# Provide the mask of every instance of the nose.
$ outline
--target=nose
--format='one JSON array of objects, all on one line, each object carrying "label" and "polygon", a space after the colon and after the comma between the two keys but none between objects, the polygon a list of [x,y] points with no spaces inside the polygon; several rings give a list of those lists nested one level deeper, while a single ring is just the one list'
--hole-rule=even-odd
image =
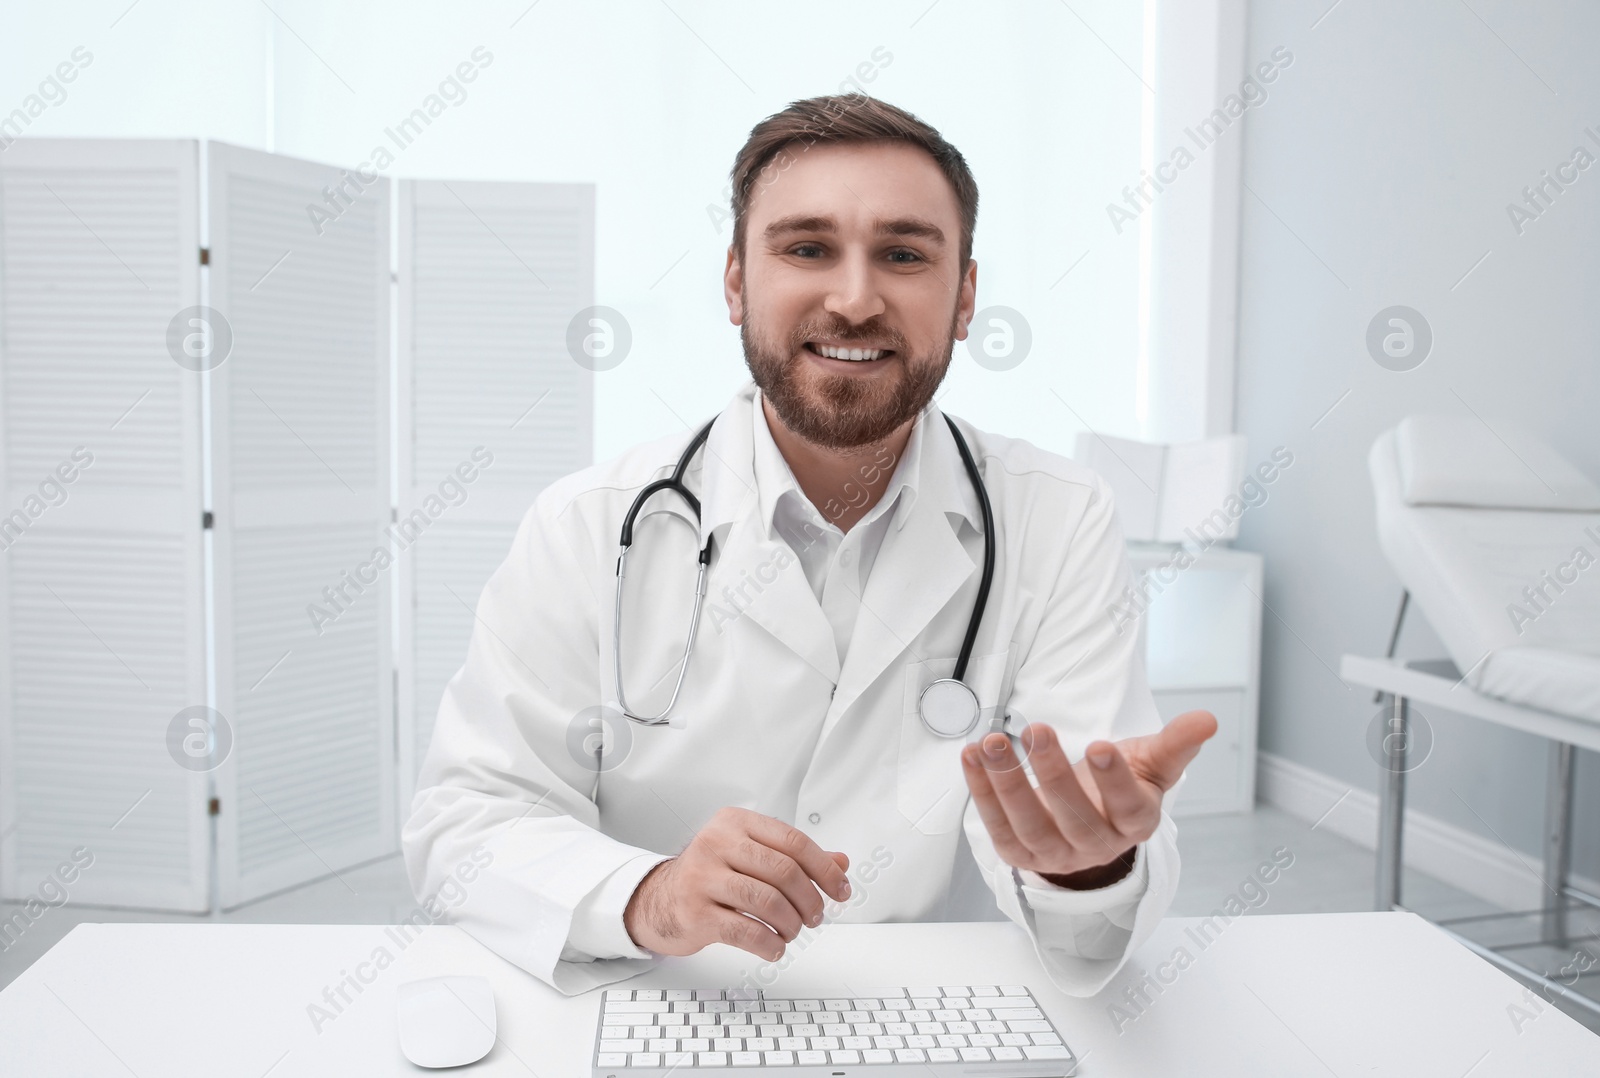
[{"label": "nose", "polygon": [[840,259],[828,282],[824,306],[826,310],[843,318],[853,325],[859,325],[885,312],[886,305],[879,289],[867,254],[863,251],[854,251]]}]

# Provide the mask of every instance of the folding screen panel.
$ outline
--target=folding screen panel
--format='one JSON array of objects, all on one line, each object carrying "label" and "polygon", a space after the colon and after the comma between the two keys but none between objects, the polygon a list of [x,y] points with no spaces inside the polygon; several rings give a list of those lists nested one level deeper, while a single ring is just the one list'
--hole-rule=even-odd
[{"label": "folding screen panel", "polygon": [[580,365],[569,348],[569,336],[589,337],[593,299],[594,195],[593,186],[446,181],[403,181],[400,185],[399,237],[398,406],[400,625],[399,710],[401,810],[406,812],[420,761],[428,746],[443,690],[464,659],[479,593],[507,553],[518,522],[543,486],[592,462],[593,369],[603,369],[603,357]]},{"label": "folding screen panel", "polygon": [[390,569],[381,552],[390,548],[389,291],[389,181],[304,161],[211,143],[208,169],[211,299],[232,330],[231,354],[211,374],[217,706],[231,727],[234,751],[217,773],[221,808],[218,824],[219,887],[224,908],[396,850]]},{"label": "folding screen panel", "polygon": [[[198,144],[192,141],[18,140],[0,158],[0,717],[0,897],[26,901],[54,874],[74,901],[199,911],[209,906],[208,729],[198,710],[206,704],[199,362],[210,338],[200,307]],[[12,935],[28,927],[14,919],[5,926]]]}]

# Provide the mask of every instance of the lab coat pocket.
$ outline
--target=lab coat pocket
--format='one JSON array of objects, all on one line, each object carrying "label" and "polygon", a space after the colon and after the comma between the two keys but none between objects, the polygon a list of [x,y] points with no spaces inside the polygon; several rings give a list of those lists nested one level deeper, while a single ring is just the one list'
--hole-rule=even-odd
[{"label": "lab coat pocket", "polygon": [[898,810],[916,831],[930,835],[944,834],[959,828],[969,795],[959,756],[964,745],[980,736],[1010,692],[1012,648],[986,655],[971,657],[964,681],[976,693],[981,711],[976,727],[964,738],[945,738],[932,733],[921,721],[918,705],[923,690],[935,680],[953,675],[956,657],[909,662],[906,667],[896,789]]}]

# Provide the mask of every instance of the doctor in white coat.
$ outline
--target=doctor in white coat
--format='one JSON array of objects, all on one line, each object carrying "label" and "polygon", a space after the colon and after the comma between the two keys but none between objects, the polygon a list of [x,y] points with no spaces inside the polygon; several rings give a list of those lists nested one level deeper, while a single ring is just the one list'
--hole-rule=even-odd
[{"label": "doctor in white coat", "polygon": [[[495,951],[569,995],[637,974],[659,959],[722,943],[771,962],[821,922],[940,920],[958,878],[981,877],[1000,910],[1032,938],[1045,973],[1066,992],[1098,991],[1166,913],[1179,878],[1175,828],[1162,803],[1216,724],[1205,711],[1160,725],[1133,630],[1109,614],[1131,576],[1106,483],[1071,460],[958,421],[993,505],[995,573],[964,679],[983,710],[968,736],[938,737],[918,715],[922,689],[953,673],[979,590],[985,538],[980,501],[933,395],[974,312],[976,187],[960,153],[914,116],[864,95],[799,101],[757,125],[733,166],[735,227],[723,288],[753,378],[721,412],[683,477],[699,508],[667,491],[651,496],[637,517],[622,596],[620,697],[613,644],[619,531],[641,488],[670,473],[694,431],[659,439],[558,481],[539,494],[480,599],[466,661],[447,686],[402,842],[418,896],[452,893],[451,919]],[[697,636],[685,660],[700,550],[712,547]],[[674,341],[683,364],[722,362],[716,342]]]}]

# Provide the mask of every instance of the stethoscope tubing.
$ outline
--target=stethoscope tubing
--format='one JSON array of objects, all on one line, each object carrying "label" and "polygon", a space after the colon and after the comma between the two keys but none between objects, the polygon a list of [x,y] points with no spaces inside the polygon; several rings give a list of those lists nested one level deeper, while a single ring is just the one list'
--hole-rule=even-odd
[{"label": "stethoscope tubing", "polygon": [[[623,599],[627,557],[633,543],[633,530],[638,514],[649,498],[667,489],[678,494],[692,510],[697,524],[701,519],[700,501],[682,482],[691,458],[707,439],[716,417],[706,423],[684,449],[671,476],[648,484],[638,493],[623,520],[617,566],[617,587],[613,623],[613,653],[618,709],[629,719],[648,726],[666,725],[681,692],[697,633],[714,541],[710,535],[699,554],[695,596],[685,648],[672,694],[665,708],[655,716],[637,715],[627,704],[624,691],[621,632]],[[984,556],[978,591],[952,677],[948,680],[964,684],[964,679],[991,589],[996,558],[993,541],[994,521],[991,503],[980,472],[967,443],[952,417],[943,416],[954,438],[965,469],[977,495],[983,520]]]}]

